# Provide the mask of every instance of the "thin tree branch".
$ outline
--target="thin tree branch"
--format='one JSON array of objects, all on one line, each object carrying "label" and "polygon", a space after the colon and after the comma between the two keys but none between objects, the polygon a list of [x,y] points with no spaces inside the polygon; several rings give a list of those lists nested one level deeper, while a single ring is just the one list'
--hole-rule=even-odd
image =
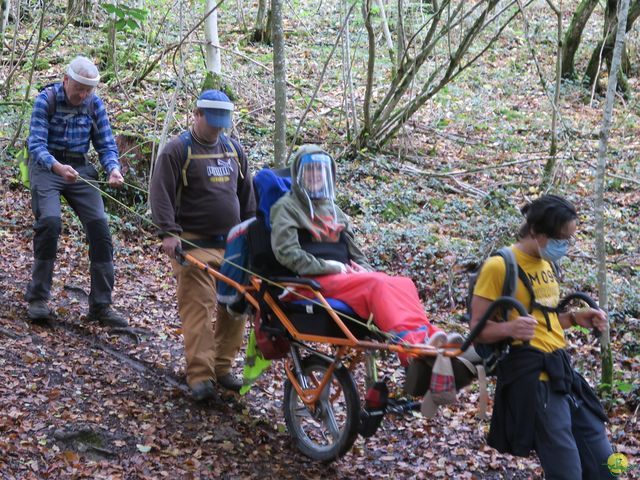
[{"label": "thin tree branch", "polygon": [[295,145],[299,132],[304,121],[314,102],[320,87],[322,85],[328,65],[340,41],[347,23],[347,21],[358,1],[354,1],[346,15],[331,51],[328,56],[325,62],[319,79],[313,93],[303,114],[300,119],[288,151],[287,158],[291,156],[293,145]]}]

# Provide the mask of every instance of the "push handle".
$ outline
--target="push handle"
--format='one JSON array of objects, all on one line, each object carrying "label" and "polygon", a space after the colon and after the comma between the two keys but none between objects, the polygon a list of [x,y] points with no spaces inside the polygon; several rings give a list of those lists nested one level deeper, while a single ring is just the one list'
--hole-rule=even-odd
[{"label": "push handle", "polygon": [[515,308],[521,316],[527,316],[528,313],[524,306],[517,300],[515,298],[503,296],[492,302],[489,307],[476,325],[472,330],[463,343],[461,347],[461,351],[466,351],[471,344],[484,328],[488,320],[492,318],[497,309],[502,308],[509,308],[507,309]]},{"label": "push handle", "polygon": [[180,245],[177,245],[175,249],[175,257],[179,264],[185,267],[188,263],[184,255],[184,251]]}]

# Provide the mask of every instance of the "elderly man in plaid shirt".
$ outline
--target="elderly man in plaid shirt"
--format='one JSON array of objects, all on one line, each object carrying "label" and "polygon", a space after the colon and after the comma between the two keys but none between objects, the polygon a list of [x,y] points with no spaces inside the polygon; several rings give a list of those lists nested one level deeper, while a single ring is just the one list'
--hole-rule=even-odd
[{"label": "elderly man in plaid shirt", "polygon": [[91,287],[88,318],[109,326],[127,327],[128,321],[112,309],[112,291],[114,283],[113,252],[112,241],[100,192],[78,177],[89,180],[97,179],[97,171],[87,159],[90,141],[98,153],[100,162],[108,176],[108,184],[113,187],[120,187],[125,182],[120,172],[119,155],[103,103],[94,92],[99,80],[99,74],[95,65],[87,58],[78,56],[69,65],[62,82],[46,87],[36,98],[31,118],[28,142],[29,158],[29,173],[32,197],[32,209],[35,217],[33,242],[34,256],[31,281],[27,287],[28,315],[31,320],[48,320],[52,314],[47,302],[50,298],[52,281],[58,238],[61,232],[61,194],[78,215],[84,227],[89,244]]}]

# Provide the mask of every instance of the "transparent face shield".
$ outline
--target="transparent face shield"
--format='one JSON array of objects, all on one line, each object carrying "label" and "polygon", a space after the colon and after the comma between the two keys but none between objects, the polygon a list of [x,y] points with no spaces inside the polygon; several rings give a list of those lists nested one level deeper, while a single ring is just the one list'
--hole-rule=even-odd
[{"label": "transparent face shield", "polygon": [[314,153],[304,155],[301,159],[296,181],[299,186],[307,195],[311,200],[334,199],[334,185],[332,175],[332,161],[331,157],[323,153]]}]

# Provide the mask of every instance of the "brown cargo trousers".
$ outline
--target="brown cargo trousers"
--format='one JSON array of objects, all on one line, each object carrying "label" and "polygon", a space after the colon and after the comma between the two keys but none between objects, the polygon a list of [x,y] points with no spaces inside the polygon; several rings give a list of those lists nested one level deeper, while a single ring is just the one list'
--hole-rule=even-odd
[{"label": "brown cargo trousers", "polygon": [[[187,384],[192,387],[208,379],[213,380],[230,372],[234,361],[242,343],[246,319],[246,316],[231,316],[223,306],[219,307],[217,303],[216,287],[214,277],[192,265],[184,266],[172,259],[173,272],[177,280],[178,313],[182,324],[186,362]],[[192,249],[187,252],[200,261],[214,268],[220,268],[224,255],[224,249]]]}]

